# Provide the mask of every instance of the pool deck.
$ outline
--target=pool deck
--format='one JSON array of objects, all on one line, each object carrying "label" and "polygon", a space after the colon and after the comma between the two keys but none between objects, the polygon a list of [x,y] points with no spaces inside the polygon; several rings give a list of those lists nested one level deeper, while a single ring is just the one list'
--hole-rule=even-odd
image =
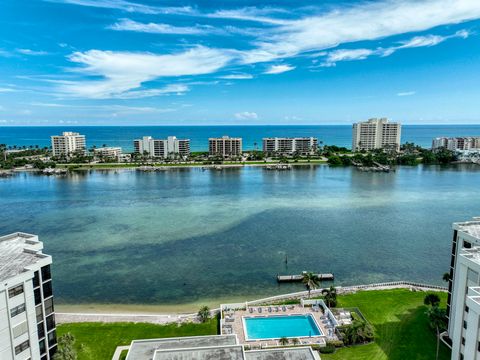
[{"label": "pool deck", "polygon": [[[337,339],[332,329],[331,324],[327,324],[323,314],[321,310],[316,311],[311,307],[303,307],[299,305],[286,305],[284,306],[252,306],[245,310],[235,310],[225,311],[221,326],[221,333],[225,335],[229,333],[237,335],[240,344],[249,345],[253,348],[263,348],[273,346],[279,346],[279,339],[251,340],[247,340],[245,334],[245,330],[243,318],[283,316],[300,315],[312,315],[317,325],[320,329],[323,335],[308,337],[297,337],[300,344],[307,345],[314,344],[325,345],[327,339]],[[249,309],[253,309],[251,312]]]}]

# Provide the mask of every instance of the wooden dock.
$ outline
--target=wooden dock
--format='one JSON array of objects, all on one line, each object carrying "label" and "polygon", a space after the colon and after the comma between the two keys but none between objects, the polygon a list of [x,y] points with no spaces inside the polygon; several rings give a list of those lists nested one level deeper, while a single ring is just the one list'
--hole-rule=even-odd
[{"label": "wooden dock", "polygon": [[[297,282],[302,281],[303,277],[303,273],[299,275],[277,275],[277,281],[280,282]],[[326,273],[322,274],[318,273],[320,274],[316,274],[320,281],[329,281],[334,280],[334,274],[332,273]]]}]

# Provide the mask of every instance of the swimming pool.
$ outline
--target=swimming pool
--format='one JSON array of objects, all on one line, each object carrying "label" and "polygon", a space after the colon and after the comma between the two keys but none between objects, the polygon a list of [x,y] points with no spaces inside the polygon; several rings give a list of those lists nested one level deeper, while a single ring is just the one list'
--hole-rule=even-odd
[{"label": "swimming pool", "polygon": [[277,315],[262,317],[243,317],[244,324],[245,336],[245,340],[260,340],[273,339],[285,337],[289,338],[300,337],[320,336],[323,335],[315,320],[311,314],[304,315]]}]

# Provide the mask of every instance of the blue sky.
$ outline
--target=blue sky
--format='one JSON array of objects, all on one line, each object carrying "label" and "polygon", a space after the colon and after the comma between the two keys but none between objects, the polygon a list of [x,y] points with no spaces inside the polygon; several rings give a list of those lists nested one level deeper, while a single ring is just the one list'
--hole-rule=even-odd
[{"label": "blue sky", "polygon": [[48,0],[1,0],[0,8],[0,125],[110,125],[311,124],[346,124],[371,117],[383,116],[408,124],[433,123],[479,123],[480,83],[480,0],[304,1],[211,1]]}]

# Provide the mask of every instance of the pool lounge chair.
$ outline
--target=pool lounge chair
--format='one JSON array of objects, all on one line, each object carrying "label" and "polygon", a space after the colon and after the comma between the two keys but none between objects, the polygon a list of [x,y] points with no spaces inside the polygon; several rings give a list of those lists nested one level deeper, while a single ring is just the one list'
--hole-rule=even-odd
[{"label": "pool lounge chair", "polygon": [[259,314],[260,313],[262,313],[262,309],[260,306],[258,309]]},{"label": "pool lounge chair", "polygon": [[287,311],[285,310],[287,310],[285,306],[282,306],[282,311],[285,312]]},{"label": "pool lounge chair", "polygon": [[254,309],[253,308],[249,308],[249,312],[252,313],[253,313]]},{"label": "pool lounge chair", "polygon": [[270,307],[268,307],[268,312],[272,313],[270,312],[272,312],[272,308]]}]

